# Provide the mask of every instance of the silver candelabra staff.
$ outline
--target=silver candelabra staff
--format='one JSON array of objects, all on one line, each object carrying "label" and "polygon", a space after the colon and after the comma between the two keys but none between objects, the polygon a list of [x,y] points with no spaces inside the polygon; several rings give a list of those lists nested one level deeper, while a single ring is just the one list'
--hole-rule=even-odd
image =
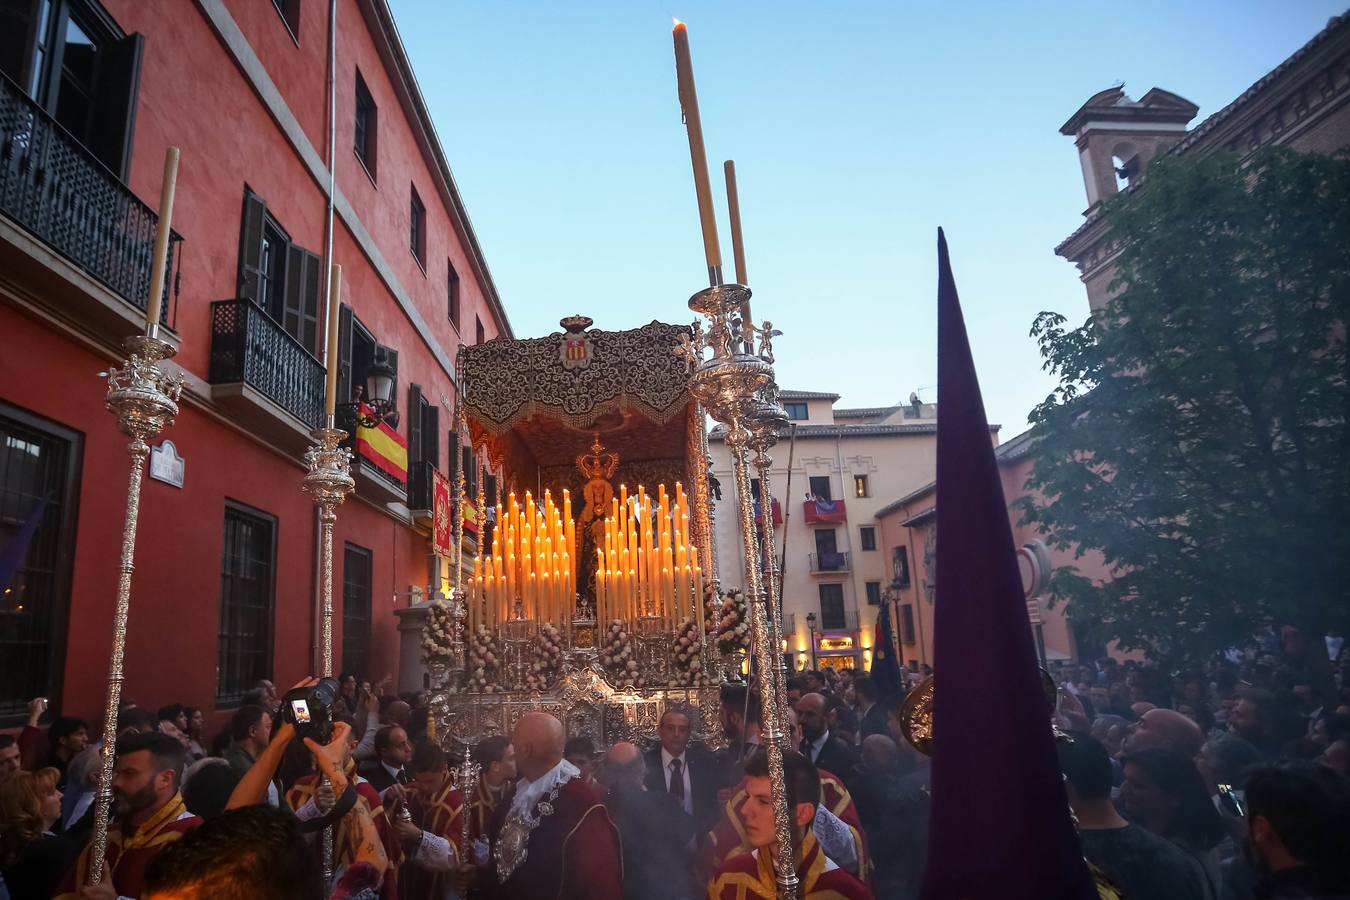
[{"label": "silver candelabra staff", "polygon": [[797,854],[784,780],[783,755],[786,738],[786,717],[775,690],[774,658],[782,656],[771,642],[778,632],[775,605],[766,602],[764,579],[755,535],[749,452],[753,436],[750,428],[763,390],[773,382],[773,367],[768,361],[752,352],[753,338],[747,338],[738,315],[750,299],[750,289],[742,285],[715,284],[691,297],[689,307],[708,318],[707,342],[712,357],[699,360],[691,377],[691,392],[715,420],[727,427],[725,442],[730,451],[744,561],[745,588],[754,655],[759,661],[758,687],[767,735],[766,750],[773,795],[776,847],[774,867],[779,896],[785,900],[796,900],[800,887],[795,864]]},{"label": "silver candelabra staff", "polygon": [[[777,401],[777,385],[771,381],[761,392],[747,424],[751,433],[749,448],[755,452],[754,463],[759,475],[763,524],[761,563],[763,570],[764,598],[770,642],[774,651],[762,674],[771,680],[780,722],[787,723],[786,667],[784,657],[779,582],[781,575],[778,566],[770,484],[772,459],[767,453],[777,442],[781,431],[788,423],[787,413]],[[790,734],[785,727],[780,738],[787,748]],[[761,334],[771,332],[771,326],[766,322]]]},{"label": "silver candelabra staff", "polygon": [[158,336],[165,292],[171,217],[175,193],[179,148],[168,147],[165,156],[159,212],[151,260],[145,333],[127,338],[123,344],[128,356],[122,367],[109,369],[105,405],[116,416],[119,430],[128,437],[129,470],[102,737],[104,745],[95,804],[95,819],[86,881],[91,886],[101,883],[106,853],[121,689],[124,678],[124,658],[143,471],[150,450],[149,442],[176,419],[183,381],[182,375],[164,371],[158,364],[176,354],[173,346]]}]

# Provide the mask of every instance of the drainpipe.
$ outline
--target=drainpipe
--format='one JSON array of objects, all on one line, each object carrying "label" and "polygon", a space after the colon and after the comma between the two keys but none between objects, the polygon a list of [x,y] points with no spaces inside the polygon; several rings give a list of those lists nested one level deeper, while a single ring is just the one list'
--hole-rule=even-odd
[{"label": "drainpipe", "polygon": [[[335,86],[336,54],[336,0],[330,0],[328,29],[327,100],[328,133],[327,138],[328,185],[324,240],[324,292],[325,304],[331,297],[331,270],[332,266],[335,182],[335,117],[336,109]],[[318,672],[321,668],[321,633],[322,608],[321,563],[322,527],[318,505],[314,509],[314,591],[312,621],[311,671]],[[323,352],[323,362],[326,368],[330,363],[328,358],[329,348],[325,346]],[[327,309],[323,320],[327,322]]]}]

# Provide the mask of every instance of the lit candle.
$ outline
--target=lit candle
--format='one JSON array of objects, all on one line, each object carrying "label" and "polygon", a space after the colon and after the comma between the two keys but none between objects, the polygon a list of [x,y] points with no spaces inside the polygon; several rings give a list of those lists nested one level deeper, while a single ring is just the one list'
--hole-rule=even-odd
[{"label": "lit candle", "polygon": [[686,124],[706,260],[712,278],[714,270],[721,270],[721,260],[701,123],[693,73],[687,28],[685,24],[677,20],[674,26],[673,34],[677,71],[678,93]]},{"label": "lit candle", "polygon": [[[161,317],[167,272],[167,262],[171,230],[171,221],[175,195],[177,170],[179,159],[179,148],[171,146],[166,149],[162,180],[160,203],[151,263],[149,294],[147,302],[146,334],[153,334]],[[335,338],[329,346],[336,346]]]}]

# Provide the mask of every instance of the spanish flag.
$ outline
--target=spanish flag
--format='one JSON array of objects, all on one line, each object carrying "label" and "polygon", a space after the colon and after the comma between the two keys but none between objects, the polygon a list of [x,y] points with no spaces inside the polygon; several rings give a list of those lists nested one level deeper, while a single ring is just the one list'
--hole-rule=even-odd
[{"label": "spanish flag", "polygon": [[[407,476],[407,441],[387,424],[382,421],[374,428],[357,427],[356,446],[358,454],[388,475],[406,484]],[[360,410],[363,416],[373,416],[373,412],[365,404],[361,404]]]},{"label": "spanish flag", "polygon": [[462,508],[463,528],[477,534],[479,530],[478,518],[476,508],[474,502],[467,497],[462,500]]}]

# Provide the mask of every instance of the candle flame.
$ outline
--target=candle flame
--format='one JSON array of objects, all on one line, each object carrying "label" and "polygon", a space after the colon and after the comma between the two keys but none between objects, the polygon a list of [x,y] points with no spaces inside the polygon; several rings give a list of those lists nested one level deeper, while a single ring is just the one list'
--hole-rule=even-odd
[{"label": "candle flame", "polygon": [[685,26],[685,23],[676,17],[672,16],[673,26],[677,28]]}]

